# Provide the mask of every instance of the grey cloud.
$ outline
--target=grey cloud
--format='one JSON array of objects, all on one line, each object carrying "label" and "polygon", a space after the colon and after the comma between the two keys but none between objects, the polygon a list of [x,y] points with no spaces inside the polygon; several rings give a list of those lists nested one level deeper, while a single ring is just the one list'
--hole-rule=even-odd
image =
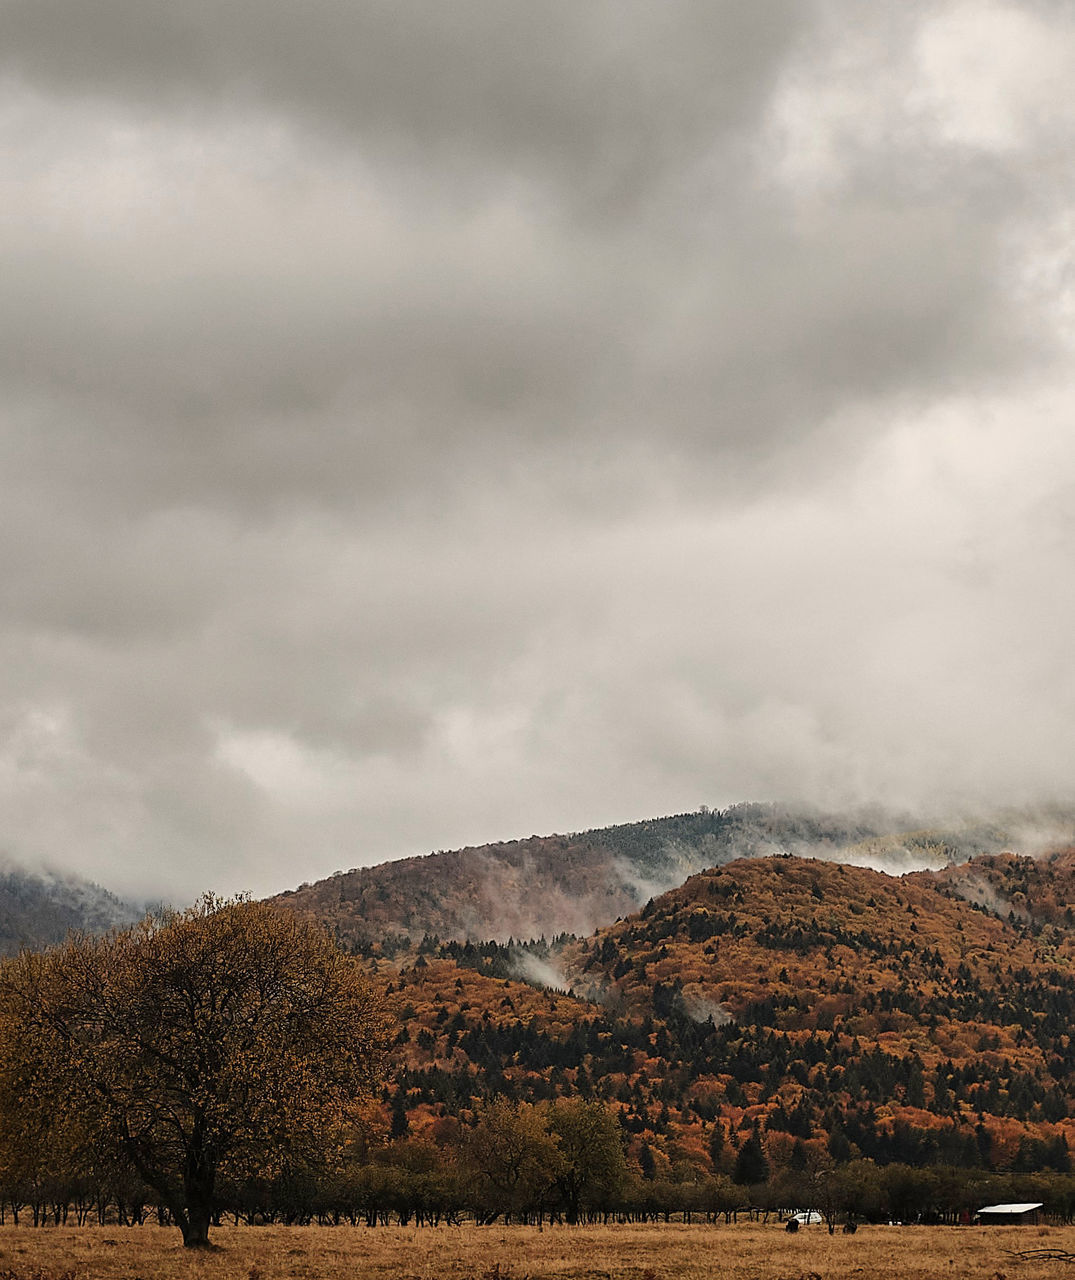
[{"label": "grey cloud", "polygon": [[[0,540],[5,586],[0,629],[0,843],[27,860],[79,867],[124,890],[272,889],[378,857],[750,799],[922,804],[1032,801],[1065,792],[1075,697],[1063,641],[1072,620],[1061,592],[1071,548],[1067,313],[1070,122],[1009,46],[1057,48],[1053,77],[1075,56],[1070,28],[1047,6],[982,5],[983,29],[1004,35],[968,70],[956,55],[965,6],[821,4],[495,5],[69,3],[9,0],[0,10],[4,222],[0,226]],[[1000,73],[1011,90],[984,124],[970,109]]]},{"label": "grey cloud", "polygon": [[[210,226],[195,256],[177,269],[183,246],[133,240],[122,272],[109,255],[62,270],[20,250],[12,271],[4,360],[8,381],[36,404],[33,443],[19,442],[9,470],[42,473],[125,504],[267,502],[294,494],[346,502],[415,485],[431,488],[511,463],[513,449],[615,449],[659,431],[669,451],[705,458],[726,448],[767,457],[850,398],[916,390],[990,373],[1026,358],[1028,316],[999,293],[997,229],[944,208],[914,212],[852,206],[794,234],[764,218],[748,229],[741,214],[714,228],[706,242],[649,259],[650,225],[606,243],[568,231],[534,246],[527,219],[510,220],[517,239],[486,272],[483,247],[473,230],[449,228],[429,248],[417,231],[391,247],[401,260],[387,279],[362,257],[360,227],[344,227],[345,243],[335,253],[311,244],[282,267],[277,256],[306,225],[270,227],[262,257],[235,264]],[[80,447],[96,434],[106,443],[99,451]],[[119,484],[118,461],[136,483]]]},{"label": "grey cloud", "polygon": [[[1003,273],[1006,238],[1027,194],[1004,183],[980,210],[976,182],[939,158],[937,144],[849,150],[851,170],[835,201],[802,215],[745,141],[758,127],[812,17],[811,6],[452,6],[227,5],[203,9],[121,5],[7,5],[5,53],[20,83],[111,102],[96,133],[73,98],[55,98],[56,120],[16,156],[32,194],[44,152],[54,151],[52,186],[9,240],[2,372],[31,399],[44,396],[27,465],[56,481],[75,458],[73,484],[133,505],[354,501],[484,479],[545,439],[557,470],[580,448],[604,455],[659,432],[667,454],[718,478],[754,459],[764,464],[850,399],[928,391],[1018,365],[1046,337],[1039,318],[1015,303]],[[646,194],[610,217],[579,209],[578,193],[612,168],[644,171]],[[102,207],[83,209],[71,195],[98,182]],[[78,447],[84,433],[102,431],[111,445],[100,452]],[[114,483],[116,456],[136,482]],[[879,155],[887,158],[887,186],[876,181]],[[451,140],[449,161],[429,158]],[[181,111],[166,89],[188,95]]]},{"label": "grey cloud", "polygon": [[113,0],[88,7],[63,0],[40,3],[7,3],[3,16],[5,63],[16,73],[61,92],[125,96],[155,103],[249,100],[365,137],[375,146],[429,149],[465,162],[469,152],[504,163],[536,163],[603,197],[614,199],[742,122],[764,101],[767,82],[809,11],[786,0],[746,7],[730,3],[619,4],[511,6],[468,0],[455,5],[317,2],[301,6],[243,1],[183,6]]}]

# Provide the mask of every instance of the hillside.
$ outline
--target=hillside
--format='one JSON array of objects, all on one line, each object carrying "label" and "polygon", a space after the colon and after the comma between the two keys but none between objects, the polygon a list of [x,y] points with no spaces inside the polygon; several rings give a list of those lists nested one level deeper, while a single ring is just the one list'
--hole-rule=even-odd
[{"label": "hillside", "polygon": [[[1075,868],[1075,848],[1054,849],[1036,857],[1023,856],[1011,852],[958,865],[951,865],[933,873],[927,873],[924,882],[934,882],[946,891],[1015,923],[1026,924],[1039,929],[1049,925],[1066,930],[1075,925]],[[911,880],[923,879],[912,875]]]},{"label": "hillside", "polygon": [[[1037,935],[974,905],[948,888],[957,877],[953,868],[896,878],[867,869],[785,856],[722,867],[700,874],[647,906],[640,914],[566,948],[562,959],[577,989],[603,990],[631,1003],[646,999],[656,984],[677,982],[685,1000],[704,1006],[719,1003],[729,1017],[758,1016],[759,1006],[772,1007],[775,1024],[791,1029],[828,1029],[849,1025],[851,1033],[875,1038],[892,1032],[891,1019],[864,1013],[886,995],[897,1004],[913,1001],[936,1016],[938,1003],[953,1003],[957,989],[1004,990],[1006,999],[1024,1002],[1028,993],[1003,982],[1006,971],[1070,964],[1075,952],[1072,935],[1064,930]],[[995,868],[1033,861],[1003,856],[970,864],[983,878]],[[956,1027],[967,1028],[970,1006],[964,994],[950,1013]],[[945,1040],[935,1026],[932,1040]]]},{"label": "hillside", "polygon": [[739,859],[789,853],[906,872],[1021,846],[1014,842],[1015,821],[923,829],[911,819],[875,811],[835,815],[768,805],[742,805],[723,811],[707,810],[565,835],[537,837],[415,857],[346,872],[278,896],[278,903],[322,920],[345,945],[358,945],[393,933],[417,940],[427,933],[446,939],[494,939],[550,937],[565,932],[584,934],[637,910],[651,897],[682,883],[690,874]]},{"label": "hillside", "polygon": [[[489,1097],[504,1096],[530,1101],[573,1095],[601,1098],[615,1109],[635,1160],[677,1178],[712,1168],[730,1173],[753,1133],[775,1169],[835,1158],[999,1168],[1068,1168],[1068,1146],[1075,1137],[1075,1048],[1069,1020],[1075,1004],[1075,937],[1064,924],[1025,925],[987,912],[954,893],[955,871],[895,878],[873,870],[788,856],[739,861],[702,873],[590,938],[526,948],[427,941],[392,956],[395,944],[363,947],[373,970],[389,980],[403,1020],[387,1102],[407,1114],[412,1129],[443,1132]],[[1023,859],[984,857],[971,864],[975,877],[1018,876],[1036,884],[1034,901],[1053,901],[1061,922],[1074,899],[1060,900],[1071,868],[1067,857],[1022,868]],[[525,972],[560,975],[573,994],[543,992],[521,980]]]},{"label": "hillside", "polygon": [[0,955],[13,954],[23,947],[36,948],[61,942],[69,931],[103,932],[114,926],[130,923],[142,913],[139,909],[92,883],[76,876],[32,872],[11,863],[0,862]]}]

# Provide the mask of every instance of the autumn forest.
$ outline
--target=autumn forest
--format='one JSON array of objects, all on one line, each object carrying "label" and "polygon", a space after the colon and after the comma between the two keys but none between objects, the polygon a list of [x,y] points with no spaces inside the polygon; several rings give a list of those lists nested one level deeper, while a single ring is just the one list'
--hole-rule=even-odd
[{"label": "autumn forest", "polygon": [[[816,1209],[832,1225],[873,1220],[964,1221],[989,1200],[1043,1201],[1058,1221],[1075,1218],[1075,1038],[1075,850],[1058,846],[1037,857],[991,850],[903,876],[789,852],[721,860],[584,935],[567,930],[524,938],[404,929],[356,915],[343,877],[266,904],[206,900],[197,910],[3,962],[6,1039],[0,1097],[0,1219],[23,1223],[172,1221],[203,1243],[213,1222],[556,1222],[731,1218],[740,1213]],[[426,889],[442,920],[451,919],[449,877]],[[586,870],[591,906],[601,877],[594,857]]]}]

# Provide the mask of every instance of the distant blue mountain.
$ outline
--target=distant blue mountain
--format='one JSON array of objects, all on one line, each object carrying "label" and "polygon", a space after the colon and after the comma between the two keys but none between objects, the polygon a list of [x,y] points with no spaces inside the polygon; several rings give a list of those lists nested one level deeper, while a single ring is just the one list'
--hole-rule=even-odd
[{"label": "distant blue mountain", "polygon": [[128,924],[141,917],[143,909],[112,894],[94,883],[68,873],[33,872],[10,862],[0,861],[0,954],[13,954],[23,948],[35,949],[63,941],[69,931],[101,933],[111,928]]}]

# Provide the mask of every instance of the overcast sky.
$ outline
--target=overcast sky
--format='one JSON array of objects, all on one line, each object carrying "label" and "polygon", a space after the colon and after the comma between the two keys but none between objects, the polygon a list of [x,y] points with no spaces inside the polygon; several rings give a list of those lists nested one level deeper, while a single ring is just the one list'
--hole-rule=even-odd
[{"label": "overcast sky", "polygon": [[1060,1],[542,0],[0,0],[0,849],[22,862],[77,870],[121,891],[189,897],[207,887],[265,893],[383,858],[757,799],[975,806],[1071,797],[1075,738],[1075,385],[1075,11]]}]

